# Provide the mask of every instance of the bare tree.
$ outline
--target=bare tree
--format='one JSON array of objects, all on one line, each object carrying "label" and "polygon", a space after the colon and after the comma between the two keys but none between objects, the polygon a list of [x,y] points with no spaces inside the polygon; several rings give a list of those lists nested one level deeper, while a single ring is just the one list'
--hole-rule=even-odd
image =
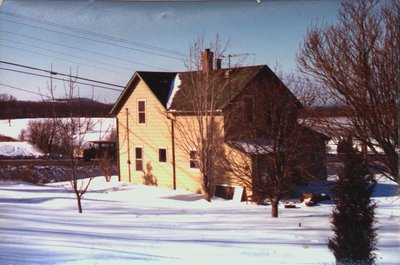
[{"label": "bare tree", "polygon": [[10,126],[12,112],[16,107],[17,100],[14,96],[6,94],[0,94],[0,109],[1,113],[5,116],[2,118],[6,118],[9,120],[9,124]]},{"label": "bare tree", "polygon": [[112,127],[109,131],[108,128],[106,132],[108,133],[108,134],[106,138],[107,141],[111,141],[116,142],[117,140],[117,130],[113,128]]},{"label": "bare tree", "polygon": [[[226,114],[228,121],[226,128],[229,142],[233,145],[232,154],[228,154],[226,168],[243,185],[250,188],[252,192],[253,200],[257,201],[268,198],[272,205],[271,217],[278,217],[278,206],[281,199],[292,192],[295,185],[305,180],[325,177],[324,158],[326,137],[308,128],[311,124],[303,124],[298,121],[299,112],[303,109],[303,104],[312,104],[316,98],[313,90],[306,90],[303,84],[293,77],[285,78],[295,93],[302,99],[302,103],[287,88],[279,78],[274,75],[270,80],[259,84],[259,89],[253,91],[253,107],[249,107],[245,97],[236,102]],[[238,123],[238,119],[244,122]],[[315,162],[318,158],[320,163]]]},{"label": "bare tree", "polygon": [[399,122],[398,118],[399,108],[399,94],[400,80],[399,76],[400,62],[400,2],[395,0],[384,1],[370,0],[361,0],[351,1],[343,1],[336,25],[328,26],[313,26],[308,32],[301,50],[298,56],[298,63],[301,71],[311,76],[326,87],[332,100],[338,105],[343,107],[345,117],[351,122],[351,126],[343,126],[339,123],[337,124],[347,135],[351,135],[372,151],[374,155],[369,164],[392,180],[396,181],[399,173],[398,151],[399,145]]},{"label": "bare tree", "polygon": [[21,140],[25,140],[37,146],[44,152],[49,154],[52,153],[58,153],[62,150],[60,139],[60,135],[58,130],[56,124],[53,119],[44,119],[46,120],[29,121],[28,125],[26,129],[22,129],[20,135]]},{"label": "bare tree", "polygon": [[112,175],[114,165],[113,162],[113,157],[110,157],[110,156],[107,151],[101,158],[100,165],[101,168],[103,172],[105,180],[108,182],[110,182]]},{"label": "bare tree", "polygon": [[212,196],[211,191],[212,184],[216,176],[218,160],[223,151],[222,147],[223,135],[223,124],[219,104],[225,95],[218,93],[219,86],[221,82],[221,77],[216,75],[213,68],[214,62],[213,58],[220,58],[229,45],[222,45],[220,38],[217,35],[216,40],[209,44],[208,49],[204,49],[205,45],[203,38],[199,38],[191,45],[189,60],[185,62],[188,72],[181,75],[182,83],[186,89],[180,91],[182,98],[185,98],[185,110],[174,114],[174,121],[176,133],[180,135],[180,141],[176,144],[191,158],[191,167],[198,168],[201,173],[201,184],[205,199],[210,201]]},{"label": "bare tree", "polygon": [[[112,175],[115,170],[115,165],[114,161],[116,160],[116,152],[115,147],[110,147],[112,146],[108,145],[108,149],[100,158],[100,163],[99,161],[100,167],[101,169],[107,182],[110,182],[111,180]],[[114,142],[116,145],[117,141],[117,131],[113,128],[108,127],[103,133],[102,129],[103,125],[102,123],[102,119],[100,119],[100,129],[99,140],[102,140],[103,137],[107,141]]]},{"label": "bare tree", "polygon": [[[69,80],[64,83],[65,96],[63,100],[65,101],[66,107],[70,112],[69,117],[60,118],[54,112],[53,121],[58,131],[63,154],[64,154],[69,161],[70,175],[69,179],[70,187],[66,187],[69,191],[73,192],[76,196],[79,213],[82,213],[82,205],[81,201],[83,196],[86,192],[91,182],[92,177],[85,179],[79,179],[78,170],[78,159],[74,153],[75,149],[82,147],[84,140],[84,136],[93,125],[92,119],[88,118],[74,117],[73,110],[70,105],[76,96],[78,88],[77,87],[76,80],[71,73]],[[51,75],[47,88],[53,102],[56,102],[55,89]]]}]

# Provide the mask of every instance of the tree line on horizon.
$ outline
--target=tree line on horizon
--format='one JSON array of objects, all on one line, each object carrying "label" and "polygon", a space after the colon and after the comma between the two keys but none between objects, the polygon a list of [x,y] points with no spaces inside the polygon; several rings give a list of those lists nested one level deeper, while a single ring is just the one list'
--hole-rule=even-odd
[{"label": "tree line on horizon", "polygon": [[71,117],[69,116],[80,117],[112,117],[109,113],[113,104],[108,104],[85,98],[75,98],[72,100],[67,100],[35,101],[25,101],[17,100],[14,96],[6,94],[0,94],[0,119],[10,119],[33,118]]}]

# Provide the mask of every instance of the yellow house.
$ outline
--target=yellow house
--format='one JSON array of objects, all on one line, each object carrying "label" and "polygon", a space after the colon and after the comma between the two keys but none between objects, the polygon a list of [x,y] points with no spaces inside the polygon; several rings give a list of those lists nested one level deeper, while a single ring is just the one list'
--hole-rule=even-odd
[{"label": "yellow house", "polygon": [[[119,170],[119,179],[125,181],[175,189],[182,189],[202,193],[201,173],[198,167],[196,143],[191,146],[189,138],[201,131],[198,119],[202,114],[193,109],[193,98],[199,96],[195,91],[205,84],[194,80],[197,76],[205,76],[201,82],[207,81],[213,92],[213,103],[208,112],[212,111],[218,131],[221,147],[224,151],[221,156],[237,157],[237,162],[254,166],[253,153],[231,139],[238,139],[237,132],[243,132],[240,128],[249,127],[249,124],[257,124],[257,100],[259,91],[267,91],[272,84],[279,84],[279,94],[284,95],[285,104],[290,105],[290,111],[301,108],[301,104],[272,71],[265,65],[222,69],[218,66],[214,70],[212,63],[212,52],[206,50],[202,55],[202,70],[190,72],[137,72],[133,75],[113,107],[111,112],[116,118],[117,122],[119,154],[118,158]],[[217,172],[218,177],[214,179],[212,185],[221,184],[236,184],[246,187],[246,181],[237,181],[229,170]],[[232,118],[234,106],[240,106],[240,114]],[[324,143],[322,140],[320,148],[325,149]],[[247,187],[250,193],[252,192],[251,187]],[[210,94],[204,97],[210,99]]]}]

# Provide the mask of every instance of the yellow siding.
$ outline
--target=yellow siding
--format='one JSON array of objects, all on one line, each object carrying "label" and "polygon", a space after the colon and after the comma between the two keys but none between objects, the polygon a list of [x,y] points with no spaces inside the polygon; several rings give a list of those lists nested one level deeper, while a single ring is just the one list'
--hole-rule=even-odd
[{"label": "yellow siding", "polygon": [[[196,150],[196,144],[199,133],[199,128],[196,116],[175,116],[175,136],[176,162],[177,188],[189,190],[195,192],[202,192],[201,177],[201,173],[199,169],[192,169],[189,165],[189,157],[188,150]],[[220,127],[221,139],[223,139],[223,117],[221,116],[216,117],[218,126]],[[215,175],[216,179],[212,180],[212,186],[216,183],[225,182],[227,181],[221,179],[221,175]]]},{"label": "yellow siding", "polygon": [[[157,186],[169,188],[173,188],[172,169],[172,150],[169,126],[169,121],[166,116],[164,107],[160,103],[145,83],[141,80],[118,114],[120,161],[120,172],[121,180],[126,181],[130,181],[133,183],[144,183],[144,171],[135,171],[135,147],[141,147],[143,151],[143,165],[145,171],[148,162],[152,168],[151,173],[157,182]],[[146,124],[138,124],[137,100],[146,100]],[[167,152],[167,163],[160,163],[158,159],[158,148],[166,148]],[[129,170],[128,157],[130,156],[131,176],[129,180]],[[127,121],[129,128],[129,140],[128,137],[128,131],[126,127]],[[127,116],[127,110],[128,108],[128,119]]]},{"label": "yellow siding", "polygon": [[225,145],[225,154],[228,159],[229,163],[232,168],[232,172],[226,172],[222,178],[223,178],[225,184],[229,184],[233,186],[240,186],[245,188],[247,196],[252,196],[252,182],[251,173],[253,169],[252,161],[250,156],[236,149],[231,147],[232,146]]},{"label": "yellow siding", "polygon": [[177,189],[182,189],[189,190],[194,192],[201,193],[202,192],[201,183],[201,175],[199,170],[190,168],[189,161],[189,155],[187,151],[188,148],[193,148],[194,151],[196,146],[187,143],[186,138],[190,138],[190,134],[193,130],[194,118],[185,116],[186,117],[174,116],[175,122],[174,121],[175,141],[176,170]]},{"label": "yellow siding", "polygon": [[[144,82],[140,80],[131,95],[125,103],[118,114],[119,152],[120,174],[121,180],[139,184],[146,184],[144,178],[146,172],[140,171],[135,171],[135,147],[141,147],[143,151],[143,166],[146,171],[146,164],[150,164],[152,168],[151,172],[147,172],[152,174],[157,183],[157,186],[167,188],[173,188],[173,168],[172,153],[171,120],[166,117],[165,109]],[[201,173],[199,169],[190,169],[188,149],[196,150],[196,145],[190,143],[188,139],[196,139],[199,130],[196,116],[174,116],[175,142],[176,188],[187,190],[198,193],[202,193],[201,177]],[[216,184],[230,184],[243,186],[243,183],[236,182],[234,176],[224,172],[219,172],[213,181],[212,186]],[[146,124],[138,124],[137,100],[146,100]],[[161,163],[158,160],[158,148],[165,148],[167,151],[167,163]],[[223,126],[224,116],[217,116],[217,123],[220,129],[222,145],[224,135]],[[230,148],[226,146],[226,156],[231,155],[235,152]],[[130,159],[131,163],[127,163]],[[127,128],[128,123],[129,131]]]}]

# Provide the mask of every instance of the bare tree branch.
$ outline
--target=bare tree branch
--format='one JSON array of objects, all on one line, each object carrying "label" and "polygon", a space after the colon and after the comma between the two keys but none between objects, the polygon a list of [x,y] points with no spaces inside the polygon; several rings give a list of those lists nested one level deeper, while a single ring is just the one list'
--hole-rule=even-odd
[{"label": "bare tree branch", "polygon": [[400,6],[399,1],[388,1],[383,3],[375,0],[358,0],[356,1],[344,1],[339,14],[339,24],[332,26],[314,26],[308,32],[298,58],[300,70],[326,86],[334,103],[343,107],[345,117],[351,122],[351,126],[338,124],[339,128],[358,140],[374,154],[373,159],[368,160],[369,164],[392,180],[396,180],[399,174],[398,163],[398,148],[399,142],[398,125],[398,107],[399,97],[398,93],[400,60],[399,44]]}]

